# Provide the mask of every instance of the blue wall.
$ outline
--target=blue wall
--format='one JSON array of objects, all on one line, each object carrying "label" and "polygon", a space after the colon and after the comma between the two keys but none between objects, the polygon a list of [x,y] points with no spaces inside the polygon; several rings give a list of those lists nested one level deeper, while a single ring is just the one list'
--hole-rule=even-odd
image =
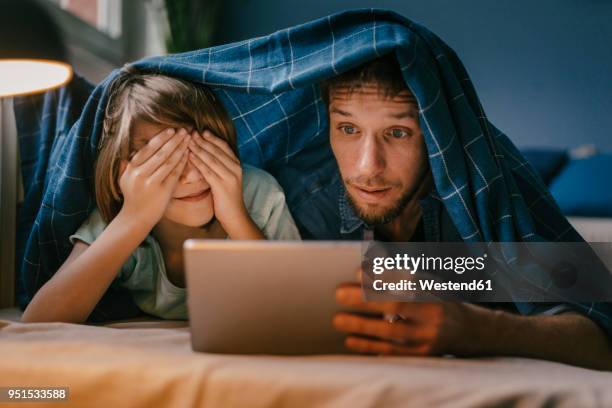
[{"label": "blue wall", "polygon": [[491,121],[520,146],[542,146],[573,147],[590,142],[605,150],[612,150],[612,23],[612,0],[525,0],[503,1],[481,0],[408,0],[401,1],[317,0],[225,0],[218,42],[225,43],[265,34],[348,8],[375,7],[392,9],[428,27],[453,47],[466,65]]}]

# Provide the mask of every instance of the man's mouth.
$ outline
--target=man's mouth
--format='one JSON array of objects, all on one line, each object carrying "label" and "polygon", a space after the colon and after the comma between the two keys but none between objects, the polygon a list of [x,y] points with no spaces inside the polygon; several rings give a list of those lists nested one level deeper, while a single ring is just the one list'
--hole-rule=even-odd
[{"label": "man's mouth", "polygon": [[391,191],[391,187],[386,186],[382,187],[362,186],[350,185],[358,197],[362,200],[368,202],[376,202],[382,199],[388,195]]},{"label": "man's mouth", "polygon": [[175,198],[175,199],[183,201],[190,202],[199,201],[205,199],[210,193],[210,188],[206,188],[208,189],[201,190],[197,192],[184,196]]}]

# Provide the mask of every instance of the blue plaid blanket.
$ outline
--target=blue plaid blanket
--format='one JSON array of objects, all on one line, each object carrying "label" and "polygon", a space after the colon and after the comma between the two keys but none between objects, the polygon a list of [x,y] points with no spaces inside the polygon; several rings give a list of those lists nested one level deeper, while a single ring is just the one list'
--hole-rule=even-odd
[{"label": "blue plaid blanket", "polygon": [[[540,178],[507,137],[489,122],[466,70],[452,49],[429,30],[395,13],[383,10],[368,9],[347,11],[246,41],[180,54],[143,59],[132,64],[137,68],[207,84],[214,88],[228,110],[237,128],[240,154],[243,161],[265,169],[280,177],[287,166],[307,177],[334,159],[329,148],[326,109],[320,95],[318,82],[387,53],[395,53],[407,84],[418,100],[421,123],[436,187],[456,227],[464,241],[582,241],[580,237],[563,216]],[[15,102],[25,191],[25,202],[19,217],[19,250],[20,302],[23,307],[40,286],[49,279],[72,250],[67,237],[78,228],[95,205],[92,192],[93,166],[110,83],[118,73],[117,69],[96,87],[77,77],[66,87],[41,96],[22,98]],[[101,319],[124,317],[137,312],[122,289],[112,286],[91,316]],[[580,308],[610,330],[612,312],[608,304],[579,304]],[[292,195],[292,183],[283,182],[288,197]]]}]

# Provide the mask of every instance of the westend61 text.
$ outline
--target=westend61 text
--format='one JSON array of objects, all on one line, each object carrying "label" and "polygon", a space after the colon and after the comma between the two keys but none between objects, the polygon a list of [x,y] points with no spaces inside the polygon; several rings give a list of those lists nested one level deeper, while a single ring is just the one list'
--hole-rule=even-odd
[{"label": "westend61 text", "polygon": [[373,289],[377,291],[414,291],[418,290],[427,291],[493,291],[491,280],[473,280],[469,282],[454,282],[450,281],[444,282],[438,282],[433,279],[422,279],[417,282],[409,280],[402,280],[395,282],[385,282],[382,280],[375,280],[372,285]]}]

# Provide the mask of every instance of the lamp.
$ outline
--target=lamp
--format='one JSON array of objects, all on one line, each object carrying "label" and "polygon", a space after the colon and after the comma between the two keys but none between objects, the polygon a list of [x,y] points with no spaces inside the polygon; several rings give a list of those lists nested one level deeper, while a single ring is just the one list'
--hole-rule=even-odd
[{"label": "lamp", "polygon": [[72,69],[67,63],[66,50],[63,43],[60,31],[47,11],[38,1],[30,0],[0,0],[0,58],[0,97],[5,97],[39,92],[61,86],[71,79]]},{"label": "lamp", "polygon": [[20,174],[18,145],[12,101],[13,96],[31,94],[46,91],[66,84],[72,78],[72,68],[67,63],[66,52],[59,29],[45,8],[38,0],[0,0],[0,78],[0,307],[10,307],[15,305],[15,270],[16,226],[18,191],[21,186],[18,180]]}]

